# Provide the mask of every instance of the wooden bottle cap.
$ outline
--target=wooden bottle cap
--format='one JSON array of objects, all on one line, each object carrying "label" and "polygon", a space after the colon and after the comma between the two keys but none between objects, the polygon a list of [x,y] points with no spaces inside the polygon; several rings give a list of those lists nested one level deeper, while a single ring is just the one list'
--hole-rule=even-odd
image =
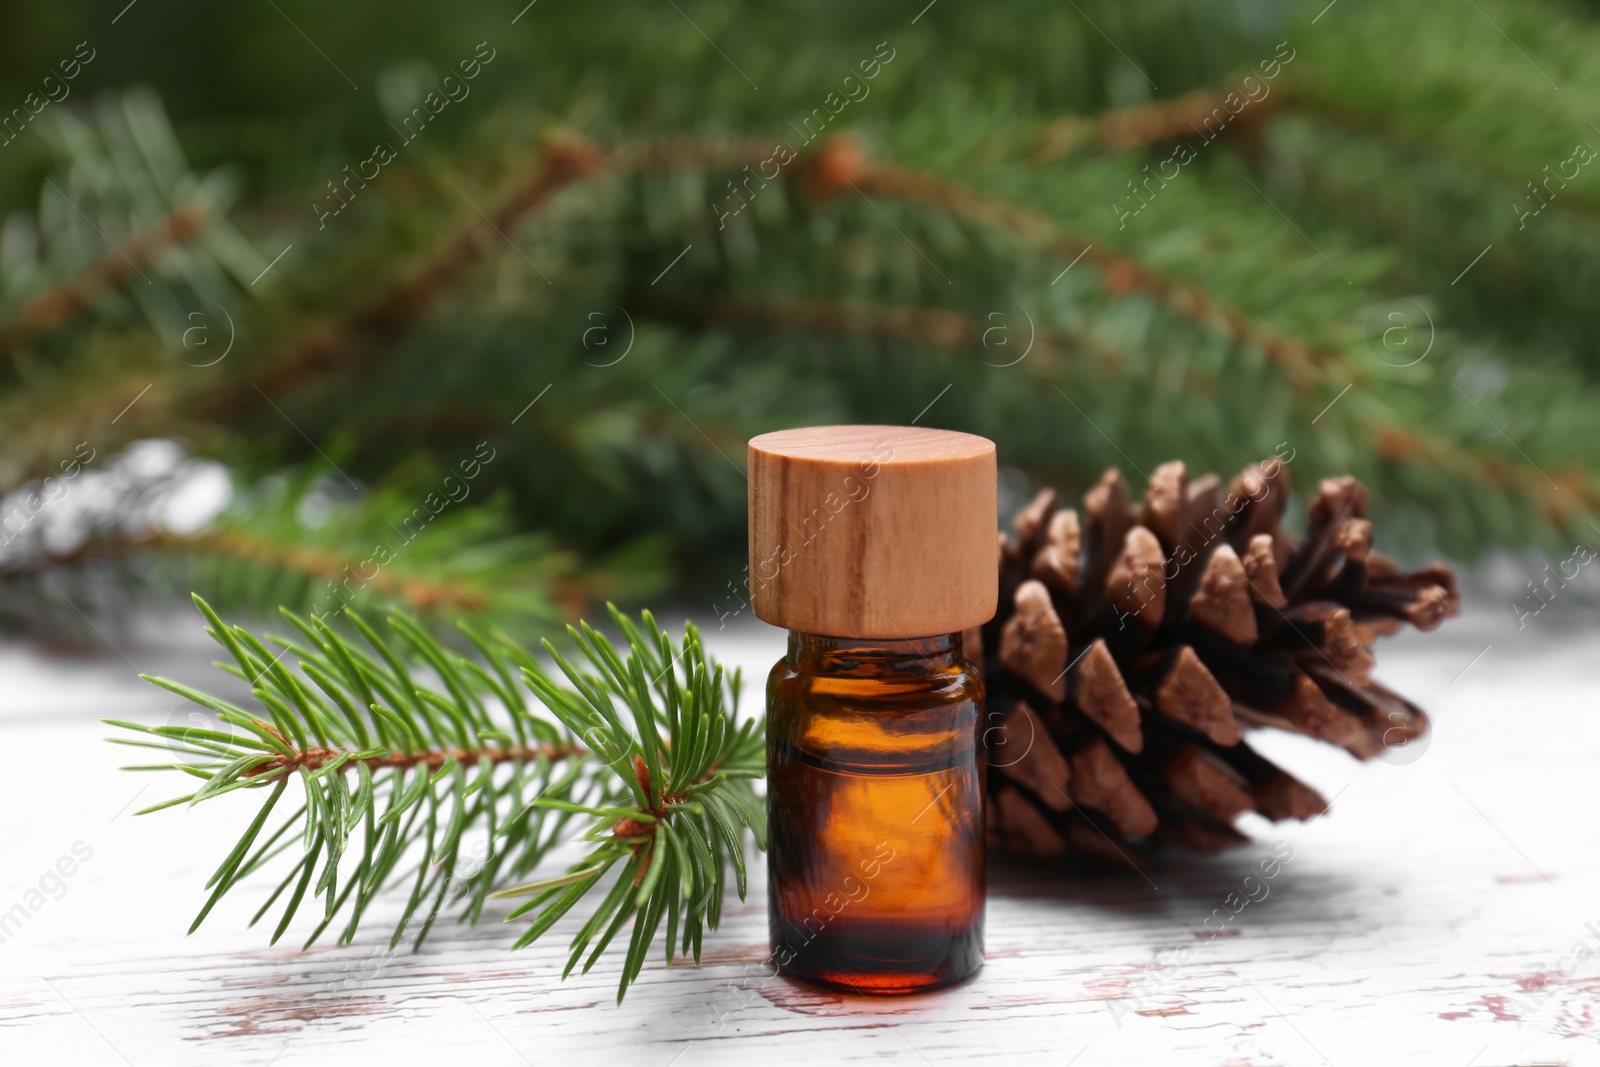
[{"label": "wooden bottle cap", "polygon": [[997,453],[991,440],[964,433],[923,428],[867,425],[814,427],[764,434],[749,441],[749,582],[755,613],[766,622],[792,630],[835,637],[905,639],[954,633],[987,622],[997,610]]}]

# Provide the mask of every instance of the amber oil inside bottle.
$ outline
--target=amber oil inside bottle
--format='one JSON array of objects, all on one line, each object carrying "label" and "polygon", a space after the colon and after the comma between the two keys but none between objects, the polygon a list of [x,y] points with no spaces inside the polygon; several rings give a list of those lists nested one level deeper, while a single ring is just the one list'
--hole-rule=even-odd
[{"label": "amber oil inside bottle", "polygon": [[788,655],[776,664],[768,679],[769,917],[774,960],[784,973],[819,985],[866,994],[900,994],[932,989],[967,978],[982,966],[985,868],[983,804],[985,767],[980,743],[983,691],[981,675],[960,656],[960,635],[897,640],[837,638],[790,632]]}]

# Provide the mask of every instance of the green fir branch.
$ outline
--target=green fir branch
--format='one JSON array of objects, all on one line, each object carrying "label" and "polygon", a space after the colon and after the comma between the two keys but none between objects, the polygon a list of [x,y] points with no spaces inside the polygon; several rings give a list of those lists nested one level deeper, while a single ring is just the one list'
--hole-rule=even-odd
[{"label": "green fir branch", "polygon": [[[390,615],[381,631],[353,610],[345,613],[354,636],[284,609],[296,636],[262,638],[226,621],[196,595],[210,634],[232,659],[217,666],[249,684],[260,708],[254,711],[165,678],[147,680],[212,712],[217,729],[104,720],[125,732],[110,741],[176,754],[176,761],[127,769],[178,771],[199,780],[198,788],[138,813],[194,804],[243,789],[265,795],[257,813],[205,884],[210,892],[189,930],[196,930],[223,897],[271,864],[280,879],[251,923],[275,911],[274,944],[309,899],[322,901],[307,947],[338,922],[337,942],[351,943],[370,904],[384,892],[404,893],[405,904],[389,942],[419,948],[446,907],[475,924],[492,896],[532,895],[506,918],[536,913],[515,947],[530,945],[615,872],[597,908],[573,937],[566,972],[590,969],[623,928],[632,922],[618,990],[620,1003],[666,921],[666,959],[700,953],[703,931],[717,928],[730,867],[741,899],[747,888],[744,830],[765,848],[764,811],[751,783],[764,774],[764,721],[736,719],[740,680],[710,659],[692,624],[676,645],[646,611],[637,622],[611,607],[611,618],[626,644],[621,650],[587,624],[569,630],[579,652],[574,659],[543,642],[556,673],[507,637],[461,627],[479,655],[455,653],[406,615]],[[576,840],[590,849],[560,877],[526,881],[556,847]],[[463,836],[472,830],[489,834],[488,855],[476,869],[464,863]],[[303,804],[268,829],[291,785],[303,793]]]},{"label": "green fir branch", "polygon": [[194,589],[220,610],[265,613],[280,605],[313,617],[333,619],[352,608],[372,614],[403,610],[436,632],[459,620],[489,620],[519,639],[549,631],[593,602],[648,595],[662,584],[661,552],[646,538],[590,561],[564,549],[550,534],[519,529],[505,489],[485,493],[477,480],[489,466],[464,449],[465,461],[443,472],[426,460],[397,468],[380,483],[351,491],[328,464],[285,470],[232,489],[232,498],[219,514],[198,528],[175,528],[161,520],[168,499],[200,470],[200,462],[181,457],[155,473],[137,474],[129,455],[101,459],[92,492],[68,480],[65,492],[94,499],[74,512],[48,508],[36,493],[37,515],[25,507],[0,508],[0,546],[9,550],[0,561],[0,621],[71,631],[81,620],[56,590],[104,575],[147,596],[169,598]]}]

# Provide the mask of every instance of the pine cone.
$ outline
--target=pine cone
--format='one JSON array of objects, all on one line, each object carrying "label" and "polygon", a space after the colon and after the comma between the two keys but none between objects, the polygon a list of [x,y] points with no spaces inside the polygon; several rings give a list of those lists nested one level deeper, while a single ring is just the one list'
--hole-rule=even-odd
[{"label": "pine cone", "polygon": [[1084,521],[1046,488],[1015,517],[1015,537],[1000,536],[1000,611],[991,623],[966,635],[967,655],[984,667],[988,687],[991,839],[1020,855],[1040,857],[1080,852],[1127,858],[1141,841],[1171,842],[1206,851],[1246,842],[1232,823],[1252,809],[1272,820],[1307,819],[1328,809],[1324,797],[1254,751],[1240,736],[1249,727],[1270,726],[1319,738],[1363,760],[1414,741],[1428,729],[1422,710],[1371,679],[1371,642],[1407,623],[1429,631],[1460,610],[1454,575],[1440,564],[1409,574],[1372,552],[1366,490],[1351,477],[1324,479],[1312,504],[1305,538],[1295,545],[1279,526],[1290,488],[1285,464],[1275,459],[1245,469],[1224,492],[1215,474],[1190,482],[1181,461],[1157,467],[1142,505],[1133,506],[1121,474],[1112,468],[1084,498]]}]

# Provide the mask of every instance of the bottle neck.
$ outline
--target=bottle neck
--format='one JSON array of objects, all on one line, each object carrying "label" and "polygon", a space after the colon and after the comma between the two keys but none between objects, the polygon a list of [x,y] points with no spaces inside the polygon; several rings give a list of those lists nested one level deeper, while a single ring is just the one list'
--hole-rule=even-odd
[{"label": "bottle neck", "polygon": [[837,637],[790,631],[787,658],[796,668],[819,673],[854,670],[859,667],[867,667],[877,671],[933,671],[953,669],[961,660],[962,642],[960,633],[897,640]]}]

